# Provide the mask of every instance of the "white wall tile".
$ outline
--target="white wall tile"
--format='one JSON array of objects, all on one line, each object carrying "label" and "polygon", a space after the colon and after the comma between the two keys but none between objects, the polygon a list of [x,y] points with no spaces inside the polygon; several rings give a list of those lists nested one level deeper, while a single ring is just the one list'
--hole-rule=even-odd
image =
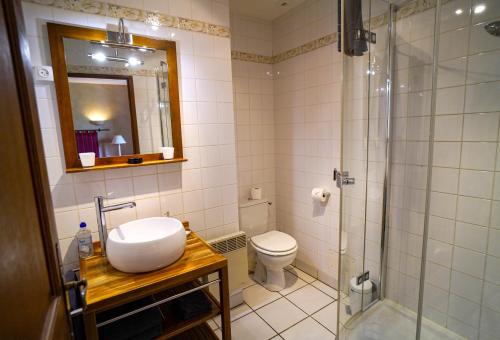
[{"label": "white wall tile", "polygon": [[433,239],[448,243],[453,243],[455,224],[454,220],[448,219],[443,218],[431,215],[429,219],[429,237]]},{"label": "white wall tile", "polygon": [[488,239],[488,254],[494,255],[495,256],[500,257],[500,231],[491,229],[489,230]]},{"label": "white wall tile", "polygon": [[459,195],[470,196],[491,199],[492,195],[494,173],[486,171],[466,170],[461,170],[460,172]]},{"label": "white wall tile", "polygon": [[484,265],[486,256],[483,254],[459,247],[454,247],[453,254],[453,259],[452,268],[458,271],[468,274],[477,278],[483,278]]},{"label": "white wall tile", "polygon": [[481,322],[480,327],[481,335],[484,334],[485,338],[489,337],[493,337],[497,335],[500,331],[500,313],[496,311],[492,310],[488,308],[482,308],[481,313]]},{"label": "white wall tile", "polygon": [[438,241],[429,238],[427,245],[427,255],[428,260],[436,263],[446,267],[450,267],[452,258],[452,245]]},{"label": "white wall tile", "polygon": [[485,305],[491,309],[495,310],[500,313],[500,286],[486,281],[484,282],[483,293],[483,301],[484,305]]},{"label": "white wall tile", "polygon": [[480,225],[487,226],[489,222],[490,208],[490,201],[485,199],[475,198],[471,197],[459,196],[458,201],[456,218],[460,221],[477,224]]},{"label": "white wall tile", "polygon": [[461,166],[462,168],[482,170],[488,170],[492,171],[495,167],[496,143],[476,142],[463,142],[462,145],[462,149]]},{"label": "white wall tile", "polygon": [[460,58],[454,59],[440,62],[438,68],[437,83],[437,87],[439,88],[455,86],[463,85],[465,82],[466,74],[467,60],[464,56]]},{"label": "white wall tile", "polygon": [[463,112],[465,97],[465,86],[456,86],[458,87],[439,88],[436,92],[436,115],[447,114],[454,114]]},{"label": "white wall tile", "polygon": [[[441,6],[440,28],[442,32],[447,31],[468,25],[470,16],[469,12],[470,4],[470,0],[453,0]],[[456,10],[461,9],[464,11],[457,16]]]},{"label": "white wall tile", "polygon": [[489,83],[485,83],[470,85],[467,86],[465,102],[465,112],[487,112],[498,111],[500,107],[500,103],[498,103],[497,97],[500,90],[500,82],[493,82]]},{"label": "white wall tile", "polygon": [[457,211],[457,196],[455,195],[436,192],[431,192],[431,206],[430,213],[433,215],[446,218],[454,218]]},{"label": "white wall tile", "polygon": [[452,167],[458,167],[460,163],[461,147],[461,143],[455,142],[434,142],[433,166]]},{"label": "white wall tile", "polygon": [[455,295],[451,294],[449,300],[449,307],[448,314],[461,321],[473,327],[477,328],[479,324],[480,305],[467,300]]},{"label": "white wall tile", "polygon": [[454,293],[454,294],[467,299],[473,301],[477,303],[481,303],[482,285],[482,280],[472,276],[456,271],[452,271],[451,280],[450,292]]},{"label": "white wall tile", "polygon": [[433,167],[432,180],[432,190],[445,193],[449,193],[456,194],[458,190],[459,174],[459,170],[457,169],[449,168]]},{"label": "white wall tile", "polygon": [[495,257],[491,256],[487,256],[486,264],[485,277],[486,280],[497,285],[500,285],[500,258]]},{"label": "white wall tile", "polygon": [[467,83],[478,83],[483,82],[496,81],[500,80],[500,74],[498,70],[500,66],[499,59],[500,54],[499,50],[494,52],[490,52],[469,56],[468,60],[467,79]]},{"label": "white wall tile", "polygon": [[443,116],[437,116],[435,119],[435,128],[434,141],[458,141],[462,140],[462,133],[463,115],[447,115]]},{"label": "white wall tile", "polygon": [[461,222],[457,222],[455,232],[455,244],[461,247],[473,250],[484,253],[486,250],[488,235],[488,231],[486,227],[479,226],[471,224]]}]

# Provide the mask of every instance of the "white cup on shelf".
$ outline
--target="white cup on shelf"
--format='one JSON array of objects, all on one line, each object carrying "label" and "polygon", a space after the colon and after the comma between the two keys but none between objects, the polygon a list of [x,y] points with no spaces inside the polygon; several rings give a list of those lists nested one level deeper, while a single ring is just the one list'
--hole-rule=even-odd
[{"label": "white cup on shelf", "polygon": [[91,167],[95,165],[95,153],[93,152],[87,152],[83,153],[79,153],[80,160],[83,167]]},{"label": "white cup on shelf", "polygon": [[174,157],[174,147],[160,147],[160,153],[162,153],[163,157],[163,159],[167,160],[168,159],[173,159]]}]

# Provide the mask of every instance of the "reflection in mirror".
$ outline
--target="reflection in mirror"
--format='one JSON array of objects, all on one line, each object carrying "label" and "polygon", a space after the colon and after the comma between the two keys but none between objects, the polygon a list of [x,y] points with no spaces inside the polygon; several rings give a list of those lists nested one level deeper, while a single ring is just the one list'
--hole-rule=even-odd
[{"label": "reflection in mirror", "polygon": [[135,115],[131,109],[133,101],[129,96],[129,86],[130,76],[121,76],[99,75],[77,74],[69,73],[68,77],[73,117],[73,122],[78,153],[87,152],[94,152],[97,157],[106,157],[126,155],[137,153],[137,145],[133,136],[137,136],[137,126],[134,119]]},{"label": "reflection in mirror", "polygon": [[123,155],[157,153],[162,146],[172,146],[172,132],[168,82],[167,54],[165,50],[116,48],[105,44],[76,39],[64,38],[64,50],[67,68],[74,130],[78,153],[83,152],[95,152],[97,157],[110,157]]}]

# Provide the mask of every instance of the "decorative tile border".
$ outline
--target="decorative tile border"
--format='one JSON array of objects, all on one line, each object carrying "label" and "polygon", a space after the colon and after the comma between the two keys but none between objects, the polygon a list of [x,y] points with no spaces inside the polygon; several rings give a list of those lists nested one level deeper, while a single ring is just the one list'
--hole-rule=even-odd
[{"label": "decorative tile border", "polygon": [[147,24],[176,28],[189,31],[203,33],[220,37],[230,37],[230,28],[228,27],[209,23],[180,17],[173,16],[156,12],[107,3],[102,1],[92,0],[23,0],[23,1],[32,3],[74,11],[89,14],[100,15],[115,18],[123,18],[127,20],[143,22]]},{"label": "decorative tile border", "polygon": [[329,45],[333,44],[337,42],[337,33],[333,33],[328,35],[314,40],[302,45],[278,54],[273,56],[267,56],[237,51],[232,51],[232,59],[235,60],[267,64],[275,64],[300,55],[304,54]]},{"label": "decorative tile border", "polygon": [[278,54],[272,57],[273,63],[278,63],[286,60],[315,50],[324,47],[331,45],[337,42],[337,33],[333,33],[320,38],[319,38],[297,47],[284,52]]},{"label": "decorative tile border", "polygon": [[[315,50],[333,44],[337,42],[337,34],[336,32],[314,40],[302,45],[272,56],[267,56],[244,52],[236,51],[232,51],[232,59],[250,62],[269,64],[275,64],[286,60]],[[397,9],[396,20],[400,20],[427,10],[436,7],[437,0],[415,0]],[[388,24],[388,12],[371,18],[371,23],[368,19],[364,23],[366,28],[370,23],[370,29],[373,30]],[[442,6],[451,0],[441,0]]]},{"label": "decorative tile border", "polygon": [[257,54],[238,51],[231,51],[231,58],[234,60],[238,60],[257,63],[269,64],[273,64],[273,57],[271,56],[259,55]]},{"label": "decorative tile border", "polygon": [[107,74],[133,76],[152,76],[152,77],[156,76],[154,70],[142,69],[134,69],[111,67],[101,66],[79,65],[67,65],[67,71],[71,73],[99,74]]}]

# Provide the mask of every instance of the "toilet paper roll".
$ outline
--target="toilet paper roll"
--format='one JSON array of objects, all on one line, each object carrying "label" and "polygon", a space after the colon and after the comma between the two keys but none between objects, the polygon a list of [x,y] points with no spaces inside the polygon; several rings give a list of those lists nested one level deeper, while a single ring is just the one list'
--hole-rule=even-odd
[{"label": "toilet paper roll", "polygon": [[330,194],[331,193],[327,192],[324,188],[313,188],[311,194],[313,201],[317,202],[324,203],[327,201]]},{"label": "toilet paper roll", "polygon": [[262,199],[262,188],[258,187],[252,187],[251,190],[250,194],[250,198],[253,200],[258,200]]}]

